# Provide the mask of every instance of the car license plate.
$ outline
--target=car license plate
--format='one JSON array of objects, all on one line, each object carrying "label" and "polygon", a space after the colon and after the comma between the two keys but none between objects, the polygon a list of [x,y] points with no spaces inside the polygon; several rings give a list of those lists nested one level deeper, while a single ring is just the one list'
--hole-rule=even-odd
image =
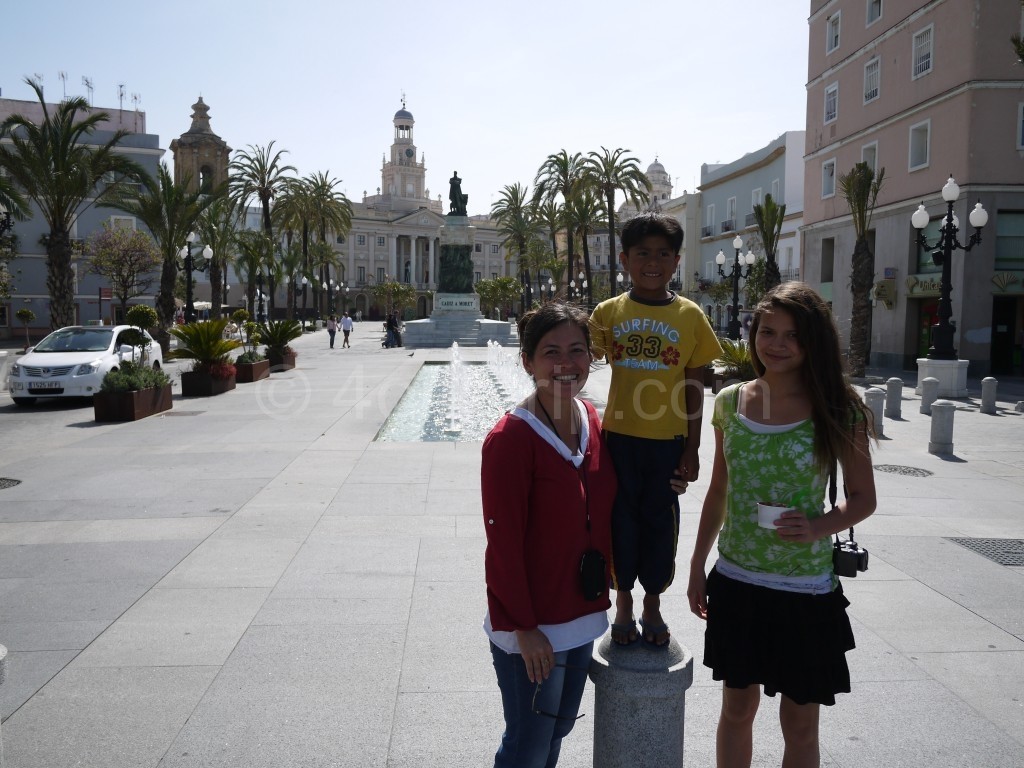
[{"label": "car license plate", "polygon": [[65,384],[61,381],[48,381],[46,382],[33,382],[29,384],[29,388],[35,390],[58,389],[62,389]]}]

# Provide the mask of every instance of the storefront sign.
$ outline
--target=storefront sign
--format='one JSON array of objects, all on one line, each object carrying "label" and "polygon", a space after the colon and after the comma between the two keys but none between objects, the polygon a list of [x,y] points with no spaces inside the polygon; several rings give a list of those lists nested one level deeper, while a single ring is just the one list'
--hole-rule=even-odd
[{"label": "storefront sign", "polygon": [[941,292],[941,276],[937,275],[923,275],[911,275],[907,277],[906,284],[908,297],[915,298],[939,296]]}]

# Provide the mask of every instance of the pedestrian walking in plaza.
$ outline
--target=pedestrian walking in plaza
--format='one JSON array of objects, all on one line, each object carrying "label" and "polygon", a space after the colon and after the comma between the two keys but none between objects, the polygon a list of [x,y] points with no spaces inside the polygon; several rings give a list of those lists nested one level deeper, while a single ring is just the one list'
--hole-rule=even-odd
[{"label": "pedestrian walking in plaza", "polygon": [[490,431],[482,446],[482,503],[487,544],[485,562],[488,609],[484,622],[502,700],[505,728],[494,762],[496,768],[542,768],[556,765],[562,740],[573,728],[584,692],[594,641],[606,632],[611,538],[610,517],[616,482],[595,407],[576,397],[587,380],[592,358],[587,313],[564,302],[552,302],[524,316],[518,326],[523,366],[537,384],[533,392]]},{"label": "pedestrian walking in plaza", "polygon": [[353,321],[348,312],[345,312],[341,321],[341,328],[343,335],[343,348],[350,348],[350,335],[354,327]]},{"label": "pedestrian walking in plaza", "polygon": [[326,327],[328,332],[330,349],[334,349],[336,335],[339,325],[335,315],[331,314],[328,320]]},{"label": "pedestrian walking in plaza", "polygon": [[[838,335],[828,305],[804,283],[786,282],[770,291],[755,309],[750,329],[755,380],[723,388],[714,403],[715,459],[690,565],[688,596],[691,612],[706,621],[704,664],[724,687],[717,737],[717,766],[751,766],[753,722],[762,696],[781,694],[779,717],[785,748],[782,766],[817,766],[819,762],[819,707],[835,704],[835,693],[850,692],[850,674],[844,654],[855,647],[845,596],[833,568],[833,536],[871,516],[877,502],[868,440],[873,436],[871,413],[844,377]],[[823,503],[829,476],[838,463],[842,467],[847,499],[826,512]],[[759,520],[758,505],[783,507],[776,518]],[[718,560],[706,576],[705,563],[717,536]]]}]

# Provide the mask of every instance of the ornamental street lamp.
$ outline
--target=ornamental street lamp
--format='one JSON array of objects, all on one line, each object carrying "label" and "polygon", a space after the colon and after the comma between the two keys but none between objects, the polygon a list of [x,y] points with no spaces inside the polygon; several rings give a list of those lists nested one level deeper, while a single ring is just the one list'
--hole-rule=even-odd
[{"label": "ornamental street lamp", "polygon": [[[756,262],[756,257],[749,249],[741,263],[740,253],[744,243],[740,236],[736,236],[732,243],[735,253],[734,263],[728,276],[723,269],[726,259],[725,253],[721,249],[716,256],[716,261],[721,278],[730,278],[733,282],[732,317],[728,326],[727,337],[735,341],[741,339],[739,315],[739,282],[741,278],[746,279],[749,275],[751,267]],[[746,270],[743,269],[742,263],[746,263]]]},{"label": "ornamental street lamp", "polygon": [[298,289],[300,284],[299,275],[292,275],[292,319],[297,319],[298,315],[298,308],[297,304],[298,296]]},{"label": "ornamental street lamp", "polygon": [[196,238],[195,232],[189,232],[185,239],[185,243],[177,255],[182,259],[186,277],[186,295],[185,318],[186,323],[196,322],[197,316],[194,304],[192,271],[204,272],[208,269],[213,256],[213,250],[208,244],[202,249],[203,262],[196,263],[192,255],[192,245]]},{"label": "ornamental street lamp", "polygon": [[[327,282],[326,281],[322,283],[322,291],[327,295],[328,311],[329,316],[334,314],[334,301],[333,290],[329,290]],[[333,285],[333,280],[331,280],[331,284]]]},{"label": "ornamental street lamp", "polygon": [[951,314],[951,259],[954,250],[963,250],[965,254],[981,241],[981,231],[988,222],[988,214],[979,201],[969,214],[969,222],[975,230],[966,246],[958,241],[959,221],[952,211],[961,191],[951,175],[940,192],[948,207],[940,232],[939,239],[935,246],[929,246],[923,232],[930,219],[922,202],[911,218],[912,225],[918,230],[917,245],[926,250],[931,250],[932,262],[942,267],[942,272],[938,310],[938,323],[932,327],[932,343],[927,354],[928,358],[936,360],[957,360],[957,351],[953,346],[954,329],[950,322]]},{"label": "ornamental street lamp", "polygon": [[304,326],[307,319],[307,292],[308,278],[304,275],[301,280],[302,290],[302,322]]},{"label": "ornamental street lamp", "polygon": [[224,287],[223,306],[227,306],[230,311],[229,295],[230,287],[231,286],[225,283]]}]

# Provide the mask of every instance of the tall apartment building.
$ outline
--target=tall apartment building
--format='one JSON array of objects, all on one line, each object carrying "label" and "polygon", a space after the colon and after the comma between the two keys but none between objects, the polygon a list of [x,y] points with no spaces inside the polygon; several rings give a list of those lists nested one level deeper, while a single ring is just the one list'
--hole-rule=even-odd
[{"label": "tall apartment building", "polygon": [[[768,193],[778,205],[785,204],[787,209],[778,247],[778,264],[783,280],[800,279],[800,243],[798,231],[802,221],[804,189],[803,155],[804,131],[788,131],[766,145],[730,163],[710,165],[702,164],[700,191],[701,221],[699,247],[694,249],[692,262],[688,261],[687,268],[699,273],[700,278],[717,281],[719,277],[716,256],[721,249],[727,258],[724,270],[728,275],[736,257],[733,242],[737,234],[744,240],[744,249],[760,250],[753,207],[762,203]],[[699,300],[716,328],[724,330],[731,315],[731,299],[725,307],[712,305],[706,298]]]},{"label": "tall apartment building", "polygon": [[[15,222],[12,234],[16,236],[17,251],[7,267],[13,277],[12,296],[7,302],[0,301],[0,339],[25,331],[12,315],[17,309],[26,308],[32,310],[36,319],[30,328],[37,339],[50,326],[49,295],[47,287],[46,250],[42,240],[50,231],[38,207],[34,203],[30,205],[31,218],[23,222]],[[100,230],[106,221],[114,225],[135,227],[135,219],[112,209],[95,206],[90,199],[83,204],[72,224],[71,235],[75,257],[72,262],[76,322],[83,323],[108,318],[117,310],[108,297],[100,298],[100,291],[110,287],[107,279],[88,273],[88,265],[82,257],[86,240],[93,232]],[[146,133],[146,115],[142,111],[95,107],[94,111],[106,112],[108,116],[91,135],[83,137],[83,142],[99,146],[110,140],[114,132],[123,129],[132,132],[119,143],[119,151],[137,162],[153,176],[164,150],[160,149],[158,136]],[[0,121],[18,113],[34,123],[43,121],[43,109],[39,102],[0,98]],[[132,302],[153,304],[153,296],[141,296]],[[46,108],[52,116],[57,104],[47,103]],[[79,113],[78,120],[84,119],[87,114]]]},{"label": "tall apartment building", "polygon": [[805,279],[830,299],[844,337],[848,333],[852,302],[848,286],[855,236],[839,180],[860,160],[886,172],[868,238],[874,257],[876,287],[869,364],[910,369],[928,350],[931,326],[936,322],[941,268],[934,265],[929,251],[918,247],[910,215],[923,201],[932,219],[925,232],[933,244],[946,209],[939,192],[951,174],[962,190],[954,209],[961,223],[960,242],[969,239],[968,213],[979,200],[990,215],[981,243],[967,254],[957,250],[952,259],[952,307],[959,358],[970,360],[970,375],[1010,372],[1019,363],[1019,340],[1024,328],[1024,74],[1009,41],[1010,35],[1022,30],[1022,4],[1008,0],[973,2],[960,0],[810,0],[802,266]]}]

